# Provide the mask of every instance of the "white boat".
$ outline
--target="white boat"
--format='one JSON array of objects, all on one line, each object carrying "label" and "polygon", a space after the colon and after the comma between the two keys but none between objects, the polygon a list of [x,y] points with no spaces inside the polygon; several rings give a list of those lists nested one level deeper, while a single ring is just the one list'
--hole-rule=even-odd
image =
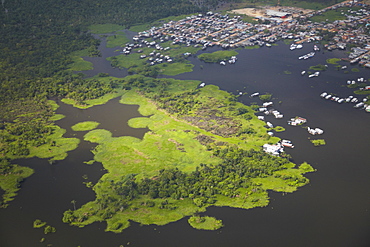
[{"label": "white boat", "polygon": [[264,104],[263,102],[263,107],[268,107],[273,105],[273,102],[265,102]]},{"label": "white boat", "polygon": [[365,105],[363,104],[365,103],[361,102],[359,103],[354,106],[355,108],[359,108]]},{"label": "white boat", "polygon": [[305,71],[303,71],[302,70],[301,75],[303,75],[307,72]]},{"label": "white boat", "polygon": [[281,143],[281,145],[285,147],[294,148],[294,146],[290,140],[282,140]]},{"label": "white boat", "polygon": [[328,93],[327,92],[323,92],[323,93],[319,95],[322,97],[324,97],[328,95]]},{"label": "white boat", "polygon": [[259,93],[257,92],[252,94],[251,93],[250,97],[254,97],[259,95]]}]

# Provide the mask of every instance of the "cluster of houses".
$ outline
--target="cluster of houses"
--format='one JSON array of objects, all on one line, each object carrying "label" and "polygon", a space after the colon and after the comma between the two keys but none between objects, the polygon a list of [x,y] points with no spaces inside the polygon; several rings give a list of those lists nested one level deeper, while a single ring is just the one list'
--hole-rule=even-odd
[{"label": "cluster of houses", "polygon": [[[294,49],[301,46],[300,44],[304,42],[309,42],[318,41],[323,39],[323,31],[333,33],[333,37],[325,47],[330,50],[339,48],[344,50],[349,44],[359,46],[354,48],[348,60],[352,62],[360,62],[365,66],[370,67],[370,57],[369,53],[370,49],[370,37],[366,28],[369,24],[367,22],[370,16],[370,11],[367,6],[354,0],[343,2],[321,10],[315,11],[300,15],[293,13],[291,9],[287,8],[285,12],[273,12],[269,13],[275,18],[263,19],[262,23],[254,24],[243,21],[240,16],[230,16],[217,13],[209,12],[205,14],[192,15],[178,21],[171,21],[159,27],[153,27],[147,31],[138,33],[133,39],[135,44],[128,44],[122,52],[129,55],[133,48],[145,46],[154,48],[159,51],[171,48],[168,47],[164,48],[159,44],[171,40],[173,45],[180,44],[190,46],[206,48],[217,45],[226,49],[231,48],[259,45],[271,46],[272,43],[280,39],[293,39],[295,43]],[[327,11],[339,9],[346,19],[336,21],[329,23],[324,22],[320,23],[310,21],[308,18],[325,13]],[[157,57],[148,62],[153,65],[157,63],[166,62],[170,62],[174,58],[161,58]],[[358,10],[346,10],[341,7],[357,7]],[[227,62],[234,64],[236,60],[231,59],[230,61],[222,61],[225,66]],[[285,17],[296,14],[297,18],[288,18]],[[301,58],[305,59],[313,56],[310,54]]]}]

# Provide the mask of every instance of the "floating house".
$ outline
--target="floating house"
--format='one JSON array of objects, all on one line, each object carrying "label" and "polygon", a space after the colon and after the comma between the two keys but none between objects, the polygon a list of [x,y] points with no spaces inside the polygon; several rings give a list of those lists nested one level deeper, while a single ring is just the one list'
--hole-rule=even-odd
[{"label": "floating house", "polygon": [[303,124],[307,122],[308,121],[304,118],[300,117],[296,117],[294,118],[293,118],[289,121],[288,122],[289,125],[295,126]]},{"label": "floating house", "polygon": [[275,156],[279,156],[283,151],[284,153],[284,150],[281,144],[279,143],[277,144],[264,144],[263,146],[263,150],[267,153]]}]

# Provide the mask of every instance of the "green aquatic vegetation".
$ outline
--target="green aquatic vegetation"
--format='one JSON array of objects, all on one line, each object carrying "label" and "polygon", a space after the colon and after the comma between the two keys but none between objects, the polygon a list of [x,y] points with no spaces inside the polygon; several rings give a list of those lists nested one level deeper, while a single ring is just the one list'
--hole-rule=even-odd
[{"label": "green aquatic vegetation", "polygon": [[44,229],[44,234],[53,233],[57,232],[56,231],[56,228],[52,226],[48,225],[46,225]]},{"label": "green aquatic vegetation", "polygon": [[318,139],[314,140],[310,140],[312,144],[313,142],[314,146],[319,146],[326,145],[326,143],[324,139]]},{"label": "green aquatic vegetation", "polygon": [[352,68],[351,71],[354,72],[359,72],[361,71],[357,68]]},{"label": "green aquatic vegetation", "polygon": [[271,100],[272,96],[273,95],[269,93],[265,93],[267,94],[259,95],[259,99],[264,102],[269,101]]},{"label": "green aquatic vegetation", "polygon": [[89,49],[83,49],[85,50],[76,51],[70,54],[72,61],[73,62],[69,65],[68,69],[74,71],[79,71],[92,70],[93,68],[93,64],[90,62],[86,61],[81,57],[84,56],[89,56],[90,54],[88,50]]},{"label": "green aquatic vegetation", "polygon": [[61,114],[54,114],[53,116],[48,119],[51,121],[57,121],[62,119],[65,118],[65,115]]},{"label": "green aquatic vegetation", "polygon": [[327,69],[327,66],[326,65],[318,64],[319,65],[310,66],[309,69],[312,70],[323,71]]},{"label": "green aquatic vegetation", "polygon": [[192,72],[193,70],[194,65],[193,64],[181,63],[172,63],[166,64],[168,63],[163,63],[155,66],[155,67],[159,68],[159,71],[161,74],[173,76],[188,72]]},{"label": "green aquatic vegetation", "polygon": [[92,130],[96,128],[97,128],[100,123],[99,123],[95,121],[84,121],[86,122],[81,122],[76,124],[71,127],[73,131],[87,131]]},{"label": "green aquatic vegetation", "polygon": [[330,58],[325,61],[329,64],[339,64],[337,62],[341,61],[341,59],[337,58]]},{"label": "green aquatic vegetation", "polygon": [[285,131],[285,128],[281,126],[275,126],[273,129],[277,132],[281,132]]},{"label": "green aquatic vegetation", "polygon": [[220,50],[222,51],[218,51],[211,53],[203,53],[197,56],[202,61],[209,63],[217,63],[226,60],[230,59],[233,56],[239,55],[237,54],[239,53],[234,50]]},{"label": "green aquatic vegetation", "polygon": [[[132,89],[125,92],[120,103],[139,105],[139,112],[144,116],[129,120],[129,126],[149,129],[142,139],[127,136],[113,137],[109,131],[101,129],[92,130],[84,136],[85,140],[98,144],[93,151],[95,161],[102,163],[107,172],[93,187],[97,198],[76,210],[69,210],[64,213],[63,222],[82,227],[97,221],[107,221],[107,231],[119,232],[128,227],[130,220],[144,224],[152,224],[163,225],[206,210],[210,206],[227,206],[239,208],[249,208],[266,206],[269,200],[267,190],[291,192],[309,181],[301,174],[312,171],[307,163],[304,170],[283,158],[271,156],[261,151],[260,147],[267,142],[277,142],[279,138],[267,136],[263,121],[258,120],[251,108],[237,101],[235,96],[210,85],[200,89],[196,88],[199,82],[146,78],[140,75],[132,75],[124,82],[124,86],[131,85]],[[146,85],[155,81],[150,91]]]},{"label": "green aquatic vegetation", "polygon": [[355,90],[354,93],[358,95],[369,95],[370,94],[370,90]]},{"label": "green aquatic vegetation", "polygon": [[130,41],[126,36],[124,32],[116,32],[116,33],[112,35],[107,37],[107,45],[105,45],[109,48],[119,47],[118,46],[124,47],[126,43],[130,42]]},{"label": "green aquatic vegetation", "polygon": [[40,219],[36,219],[33,223],[33,228],[40,228],[46,225],[46,222],[41,221]]},{"label": "green aquatic vegetation", "polygon": [[286,71],[285,69],[284,74],[292,74],[292,72],[287,70]]},{"label": "green aquatic vegetation", "polygon": [[204,216],[193,216],[188,219],[188,222],[193,228],[205,230],[216,230],[222,228],[223,226],[222,220],[218,220],[214,217]]},{"label": "green aquatic vegetation", "polygon": [[116,60],[117,66],[113,66],[116,67],[129,68],[135,66],[141,66],[145,64],[146,64],[145,60],[141,60],[140,57],[143,54],[137,53],[130,53],[132,54],[124,55],[124,54],[112,57],[107,58],[107,60],[113,62],[111,61]]},{"label": "green aquatic vegetation", "polygon": [[20,188],[20,183],[26,178],[30,176],[34,173],[33,169],[12,164],[6,159],[0,159],[0,187],[4,192],[1,199],[0,203],[0,207],[7,207],[9,202],[13,200],[17,193]]}]

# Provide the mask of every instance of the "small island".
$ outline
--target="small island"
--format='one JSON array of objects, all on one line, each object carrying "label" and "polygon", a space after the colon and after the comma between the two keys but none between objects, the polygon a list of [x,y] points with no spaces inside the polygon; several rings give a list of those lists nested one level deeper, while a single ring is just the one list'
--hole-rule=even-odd
[{"label": "small island", "polygon": [[99,125],[99,123],[95,121],[84,121],[86,122],[81,122],[76,124],[71,127],[73,131],[87,131],[92,130],[98,127]]},{"label": "small island", "polygon": [[223,225],[222,220],[218,220],[214,217],[204,216],[193,216],[188,219],[188,223],[194,228],[196,229],[207,230],[217,230],[223,227]]}]

